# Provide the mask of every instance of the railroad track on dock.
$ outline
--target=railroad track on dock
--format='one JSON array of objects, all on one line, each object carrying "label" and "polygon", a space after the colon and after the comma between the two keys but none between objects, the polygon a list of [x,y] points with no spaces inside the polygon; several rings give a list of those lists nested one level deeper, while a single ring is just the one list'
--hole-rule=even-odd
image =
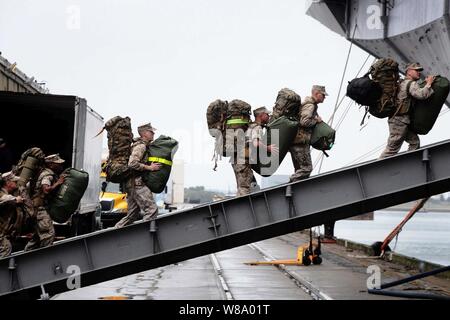
[{"label": "railroad track on dock", "polygon": [[[293,272],[281,264],[273,267],[290,280],[300,289],[304,292],[314,300],[334,300],[311,283],[304,278]],[[220,263],[220,258],[215,254],[210,254],[209,256],[215,272],[218,279],[219,286],[223,293],[225,300],[234,300],[233,292],[227,282],[227,279],[224,274],[224,270]],[[269,261],[276,259],[269,253],[256,244],[248,244],[247,246],[258,253],[264,260]]]}]

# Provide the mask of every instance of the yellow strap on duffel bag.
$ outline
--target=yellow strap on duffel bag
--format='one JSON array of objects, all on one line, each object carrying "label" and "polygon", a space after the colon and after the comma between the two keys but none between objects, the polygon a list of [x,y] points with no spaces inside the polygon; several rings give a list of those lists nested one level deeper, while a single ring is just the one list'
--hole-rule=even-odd
[{"label": "yellow strap on duffel bag", "polygon": [[149,157],[148,160],[150,162],[156,162],[164,164],[171,166],[172,166],[172,161],[162,158],[156,157]]}]

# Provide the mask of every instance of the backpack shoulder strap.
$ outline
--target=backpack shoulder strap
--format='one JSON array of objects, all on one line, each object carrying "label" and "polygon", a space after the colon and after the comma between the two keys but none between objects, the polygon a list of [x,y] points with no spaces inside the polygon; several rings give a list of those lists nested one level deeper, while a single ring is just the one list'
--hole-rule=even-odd
[{"label": "backpack shoulder strap", "polygon": [[[393,117],[397,115],[399,113],[403,106],[405,101],[411,98],[410,97],[409,91],[412,84],[413,80],[408,79],[404,79],[399,82],[397,88],[397,94],[402,82],[407,81],[406,90],[406,95],[407,93],[406,99],[405,99],[399,103],[400,102],[397,102],[398,104],[396,111],[392,116]],[[412,99],[411,102],[412,104]],[[409,107],[408,110],[409,112]]]},{"label": "backpack shoulder strap", "polygon": [[411,86],[413,82],[413,80],[409,80],[409,82],[407,84],[406,90],[408,98],[409,96],[409,98],[410,103],[409,101],[410,106],[408,110],[409,113],[411,109],[413,106],[414,108],[415,101],[414,96],[413,98],[409,92]]},{"label": "backpack shoulder strap", "polygon": [[408,81],[406,88],[406,91],[408,95],[410,95],[409,92],[411,86],[413,82],[413,80],[405,80]]}]

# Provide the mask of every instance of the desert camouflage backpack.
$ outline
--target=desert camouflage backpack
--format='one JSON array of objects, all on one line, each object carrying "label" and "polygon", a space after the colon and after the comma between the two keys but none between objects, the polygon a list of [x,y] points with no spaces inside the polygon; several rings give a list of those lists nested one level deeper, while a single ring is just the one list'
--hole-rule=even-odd
[{"label": "desert camouflage backpack", "polygon": [[105,166],[106,180],[116,183],[124,182],[132,173],[128,166],[129,158],[131,154],[131,148],[133,140],[133,135],[131,125],[131,121],[129,117],[124,118],[117,116],[106,122],[104,127],[100,133],[106,129],[108,142],[109,155]]},{"label": "desert camouflage backpack", "polygon": [[369,106],[368,112],[374,116],[380,118],[390,117],[397,113],[397,106],[396,99],[398,90],[399,70],[398,63],[392,59],[388,58],[383,58],[377,60],[370,68],[369,72],[373,81],[379,84],[382,89],[381,97],[375,105]]},{"label": "desert camouflage backpack", "polygon": [[211,102],[207,109],[206,115],[209,132],[212,137],[215,138],[215,142],[213,159],[215,162],[214,171],[217,167],[217,162],[225,152],[224,145],[225,122],[226,120],[228,108],[228,102],[218,99],[212,102]]},{"label": "desert camouflage backpack", "polygon": [[235,135],[239,132],[241,133],[247,130],[250,120],[251,106],[247,103],[241,100],[236,99],[231,101],[230,103],[218,99],[209,104],[206,114],[208,127],[210,135],[215,138],[215,145],[213,159],[215,163],[214,170],[217,168],[217,161],[223,156],[228,157],[233,155],[235,151],[236,139]]},{"label": "desert camouflage backpack", "polygon": [[271,121],[276,119],[282,116],[286,116],[288,118],[298,119],[298,114],[301,104],[301,97],[294,91],[287,88],[282,88],[278,93],[273,111],[273,113],[271,117]]},{"label": "desert camouflage backpack", "polygon": [[225,121],[227,116],[228,106],[228,102],[218,99],[209,104],[206,114],[209,132],[212,137],[217,137],[218,133],[224,130]]},{"label": "desert camouflage backpack", "polygon": [[243,145],[245,142],[245,132],[247,131],[249,123],[250,123],[251,105],[244,101],[237,99],[230,101],[228,106],[227,115],[226,125],[225,140],[225,152],[224,156],[231,156],[235,154],[238,150],[237,149],[239,143]]}]

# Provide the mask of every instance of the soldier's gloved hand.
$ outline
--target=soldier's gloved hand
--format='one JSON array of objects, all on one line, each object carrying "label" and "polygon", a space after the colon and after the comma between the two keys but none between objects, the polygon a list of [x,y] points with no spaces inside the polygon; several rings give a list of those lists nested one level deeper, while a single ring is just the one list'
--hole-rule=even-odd
[{"label": "soldier's gloved hand", "polygon": [[149,171],[156,171],[160,170],[162,165],[159,163],[152,162],[148,168]]}]

